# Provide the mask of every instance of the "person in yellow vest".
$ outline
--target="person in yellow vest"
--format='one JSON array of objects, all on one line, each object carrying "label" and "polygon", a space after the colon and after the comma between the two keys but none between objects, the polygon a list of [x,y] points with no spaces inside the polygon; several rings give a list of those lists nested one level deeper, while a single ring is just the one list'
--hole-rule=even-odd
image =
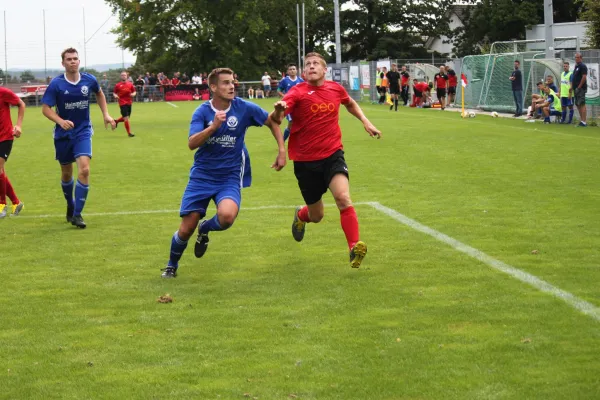
[{"label": "person in yellow vest", "polygon": [[550,116],[562,116],[562,108],[561,104],[560,99],[554,90],[550,89],[544,82],[539,82],[537,85],[540,90],[545,94],[545,102],[541,105],[545,119],[544,118],[544,123],[550,123]]},{"label": "person in yellow vest", "polygon": [[[573,93],[572,90],[572,73],[570,70],[570,64],[566,60],[563,64],[563,72],[561,75],[559,92],[559,96],[561,101],[562,110],[561,123],[564,124],[564,123],[571,124],[573,119],[574,113],[574,108],[572,98]],[[566,123],[567,111],[567,106],[569,109],[569,119]]]}]

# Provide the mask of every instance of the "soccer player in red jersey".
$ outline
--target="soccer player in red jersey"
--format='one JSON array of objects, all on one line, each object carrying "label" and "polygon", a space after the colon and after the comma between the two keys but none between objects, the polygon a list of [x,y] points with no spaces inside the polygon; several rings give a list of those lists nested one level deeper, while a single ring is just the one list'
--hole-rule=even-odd
[{"label": "soccer player in red jersey", "polygon": [[346,237],[350,251],[350,263],[352,268],[358,268],[367,252],[367,246],[359,237],[359,226],[358,219],[350,198],[348,168],[345,162],[339,122],[339,108],[342,103],[349,112],[362,122],[365,129],[370,136],[380,138],[382,133],[366,118],[358,104],[351,98],[343,87],[337,83],[325,80],[326,62],[319,53],[308,53],[305,59],[305,72],[307,81],[294,86],[275,107],[274,120],[280,122],[285,113],[291,115],[294,121],[289,140],[288,150],[290,159],[294,161],[294,172],[306,205],[296,209],[292,226],[292,233],[295,240],[299,242],[304,238],[306,222],[319,223],[324,215],[323,195],[329,188],[340,212],[341,225]]},{"label": "soccer player in red jersey", "polygon": [[129,120],[131,115],[133,98],[137,95],[134,84],[128,81],[128,75],[126,71],[123,71],[120,75],[121,81],[115,85],[113,96],[118,100],[122,117],[114,121],[117,123],[123,122],[129,137],[134,137],[135,135],[131,132]]},{"label": "soccer player in red jersey", "polygon": [[442,110],[444,110],[446,105],[445,101],[447,93],[448,87],[448,76],[445,70],[445,66],[440,66],[440,71],[434,77],[434,82],[438,99]]},{"label": "soccer player in red jersey", "polygon": [[[4,166],[11,152],[14,138],[20,138],[25,109],[25,103],[21,100],[11,91],[3,87],[0,87],[0,218],[4,218],[7,214],[6,205],[6,196],[8,196],[12,203],[12,211],[11,215],[15,216],[18,215],[24,206],[15,193],[13,188],[5,172]],[[18,112],[17,123],[13,128],[10,112],[10,105],[18,106]]]}]

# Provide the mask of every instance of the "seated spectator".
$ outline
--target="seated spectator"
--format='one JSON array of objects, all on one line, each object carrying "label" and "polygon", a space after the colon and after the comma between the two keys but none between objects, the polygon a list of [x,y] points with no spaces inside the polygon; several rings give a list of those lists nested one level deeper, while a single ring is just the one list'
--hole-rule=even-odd
[{"label": "seated spectator", "polygon": [[255,92],[253,88],[251,86],[248,90],[248,97],[249,99],[253,99],[255,94]]},{"label": "seated spectator", "polygon": [[199,75],[198,73],[194,73],[194,76],[192,78],[192,84],[202,84],[202,79]]},{"label": "seated spectator", "polygon": [[261,98],[265,98],[265,94],[262,88],[259,88],[255,91],[256,97],[255,97],[256,99]]},{"label": "seated spectator", "polygon": [[554,90],[549,87],[550,86],[540,81],[537,85],[541,92],[545,93],[545,98],[543,103],[538,106],[543,110],[544,117],[545,115],[544,123],[550,123],[550,117],[553,116],[559,117],[562,116],[562,107],[560,99]]}]

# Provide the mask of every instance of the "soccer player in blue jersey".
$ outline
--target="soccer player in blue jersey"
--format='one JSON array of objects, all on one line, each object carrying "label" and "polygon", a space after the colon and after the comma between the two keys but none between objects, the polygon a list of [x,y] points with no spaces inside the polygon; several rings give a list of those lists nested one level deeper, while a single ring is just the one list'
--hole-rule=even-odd
[{"label": "soccer player in blue jersey", "polygon": [[[195,256],[199,258],[205,254],[209,241],[208,232],[226,230],[235,222],[241,203],[241,189],[251,184],[249,157],[244,143],[245,133],[249,127],[267,125],[277,142],[279,151],[273,167],[278,172],[286,165],[286,155],[285,146],[279,126],[281,119],[275,119],[259,106],[235,96],[233,70],[226,68],[219,68],[212,71],[208,78],[208,83],[214,99],[199,106],[193,114],[188,135],[188,146],[190,150],[196,150],[188,184],[183,195],[180,211],[181,223],[179,229],[172,237],[169,261],[162,274],[162,278],[173,278],[177,276],[178,263],[200,220],[205,217],[208,205],[212,199],[217,207],[217,213],[211,218],[201,222],[195,246]],[[283,111],[283,107],[277,102],[275,108]]]},{"label": "soccer player in blue jersey", "polygon": [[[289,64],[287,71],[287,76],[280,81],[277,89],[278,95],[282,98],[296,85],[300,83],[304,82],[304,80],[297,76],[297,66],[294,64]],[[288,125],[284,132],[284,142],[288,139],[291,131],[292,119],[291,115],[287,115]]]},{"label": "soccer player in blue jersey", "polygon": [[[50,83],[42,99],[42,112],[44,116],[56,124],[54,128],[54,141],[56,157],[61,167],[61,180],[62,190],[67,203],[66,220],[73,225],[83,229],[86,225],[81,215],[86,201],[89,189],[89,179],[90,161],[92,157],[92,140],[93,130],[90,118],[90,111],[89,106],[91,93],[95,93],[97,102],[102,112],[105,126],[110,125],[114,131],[116,124],[112,117],[108,114],[106,100],[96,78],[91,74],[79,72],[80,61],[77,50],[73,48],[68,48],[61,53],[62,64],[65,69],[65,73],[54,78]],[[78,177],[76,186],[73,179],[73,162],[77,163]]]}]

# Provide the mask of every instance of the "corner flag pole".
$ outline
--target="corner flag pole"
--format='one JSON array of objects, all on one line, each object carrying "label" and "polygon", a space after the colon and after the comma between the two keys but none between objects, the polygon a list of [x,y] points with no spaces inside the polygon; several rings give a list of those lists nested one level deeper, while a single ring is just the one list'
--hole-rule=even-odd
[{"label": "corner flag pole", "polygon": [[461,84],[461,95],[462,109],[461,116],[464,116],[465,111],[464,94],[464,88],[465,88],[463,84]]}]

